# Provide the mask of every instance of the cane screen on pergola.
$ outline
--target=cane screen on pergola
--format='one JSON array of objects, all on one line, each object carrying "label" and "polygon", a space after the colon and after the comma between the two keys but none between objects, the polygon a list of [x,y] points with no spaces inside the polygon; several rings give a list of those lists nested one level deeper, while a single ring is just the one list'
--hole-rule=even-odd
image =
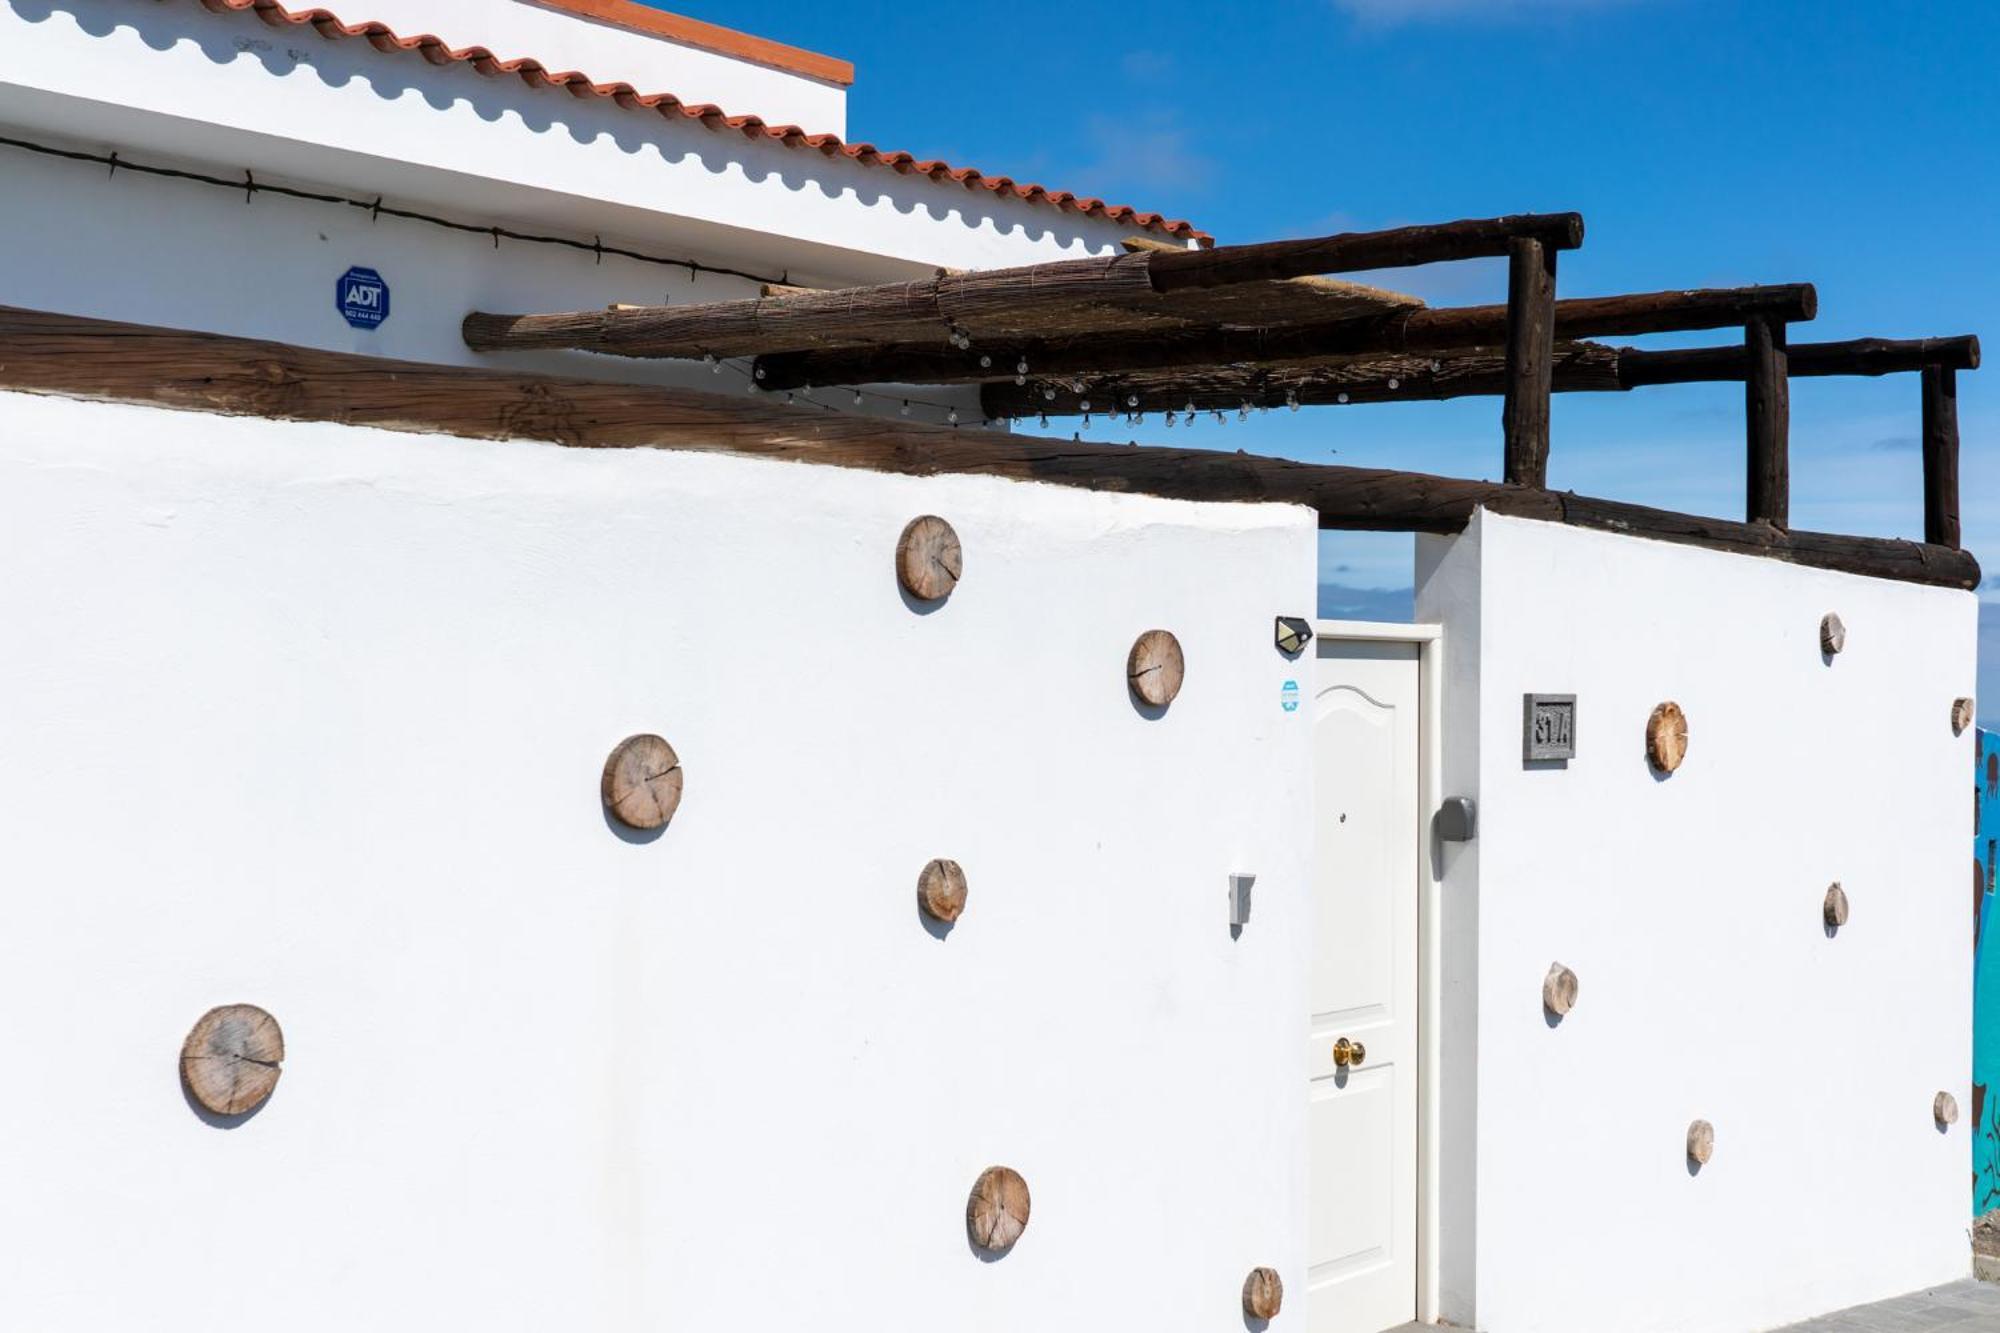
[{"label": "cane screen on pergola", "polygon": [[[1955,373],[1979,363],[1975,337],[1792,344],[1787,325],[1815,317],[1815,289],[1801,284],[1556,299],[1556,255],[1582,244],[1583,219],[1568,213],[1508,217],[1202,250],[1134,240],[1118,255],[830,291],[769,286],[753,300],[541,314],[470,314],[463,325],[467,344],[484,352],[559,347],[646,358],[752,358],[754,386],[771,392],[840,385],[977,385],[989,418],[1117,415],[1490,395],[1502,397],[1503,483],[1237,457],[1232,465],[1205,463],[1194,450],[1128,450],[1126,462],[1100,448],[1021,439],[1022,447],[1045,450],[1050,478],[1091,485],[1086,464],[1106,471],[1099,483],[1185,495],[1302,501],[1318,509],[1323,527],[1454,531],[1476,506],[1767,554],[1824,566],[1954,586],[1976,584],[1978,566],[1959,547]],[[1746,385],[1747,512],[1741,524],[1547,491],[1550,394],[1699,381],[1740,381]],[[1925,532],[1922,543],[1796,532],[1788,528],[1788,377],[1917,372],[1921,376]],[[1507,304],[1439,309],[1413,297],[1329,276],[1483,257],[1509,259]],[[1606,344],[1603,337],[1727,328],[1741,337],[1714,347],[1655,352]],[[1171,486],[1149,482],[1169,466],[1190,474]]]}]

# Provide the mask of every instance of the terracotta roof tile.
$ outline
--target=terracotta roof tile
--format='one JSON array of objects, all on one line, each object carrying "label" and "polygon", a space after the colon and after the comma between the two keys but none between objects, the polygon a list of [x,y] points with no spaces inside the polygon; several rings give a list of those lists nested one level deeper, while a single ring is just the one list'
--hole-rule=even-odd
[{"label": "terracotta roof tile", "polygon": [[562,87],[575,96],[610,99],[622,107],[693,120],[714,131],[735,130],[749,138],[777,140],[788,147],[814,149],[827,156],[959,184],[1104,219],[1117,223],[1212,245],[1213,238],[1189,223],[1087,197],[931,160],[921,161],[906,152],[880,150],[869,143],[847,143],[832,134],[812,134],[795,125],[770,125],[757,116],[732,116],[713,104],[689,104],[668,93],[643,94],[626,82],[598,83],[578,71],[553,72],[531,56],[507,61],[481,45],[454,49],[432,34],[404,37],[377,20],[350,24],[322,7],[291,11],[275,0],[200,0],[204,7],[219,13],[250,10],[271,25],[311,26],[324,40],[362,39],[382,53],[417,53],[434,65],[467,64],[486,77],[517,76],[532,87]]}]

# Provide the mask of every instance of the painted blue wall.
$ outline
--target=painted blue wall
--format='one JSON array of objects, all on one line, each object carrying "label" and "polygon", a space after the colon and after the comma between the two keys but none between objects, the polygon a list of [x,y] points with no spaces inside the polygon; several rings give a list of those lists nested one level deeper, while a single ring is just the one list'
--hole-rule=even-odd
[{"label": "painted blue wall", "polygon": [[2000,926],[1995,919],[1996,859],[2000,859],[2000,732],[1981,729],[1976,734],[1974,829],[1975,1006],[1973,1088],[1973,1215],[2000,1209],[2000,941],[1995,938]]}]

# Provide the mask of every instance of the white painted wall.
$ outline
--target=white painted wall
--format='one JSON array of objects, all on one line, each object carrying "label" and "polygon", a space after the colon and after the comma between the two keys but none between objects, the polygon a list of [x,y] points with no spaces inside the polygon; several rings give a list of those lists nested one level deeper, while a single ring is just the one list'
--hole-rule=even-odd
[{"label": "white painted wall", "polygon": [[[1305,922],[1310,852],[1306,715],[1283,713],[1270,617],[1312,604],[1312,516],[1292,507],[1199,505],[972,478],[912,479],[713,456],[475,442],[0,395],[0,754],[0,845],[9,890],[0,979],[16,1085],[0,1102],[0,1326],[38,1330],[209,1329],[217,1308],[281,1313],[286,1329],[830,1329],[1235,1328],[1244,1273],[1269,1263],[1302,1290]],[[209,1005],[264,1004],[283,1022],[290,1054],[273,1100],[238,1129],[203,1124],[176,1086],[180,1038]],[[630,843],[605,826],[596,786],[609,747],[646,728],[671,738],[689,774],[681,813],[657,841]],[[966,579],[940,610],[917,613],[898,596],[890,555],[903,522],[924,510],[949,516],[967,548]],[[988,1265],[968,1251],[961,1213],[973,1177],[996,1161],[1026,1173],[1035,1215],[1015,1253]],[[1140,716],[1121,676],[1131,638],[1157,624],[1183,639],[1189,684],[1164,718]],[[918,921],[914,876],[933,855],[959,858],[971,879],[968,913],[942,941]],[[1253,923],[1230,939],[1225,876],[1258,873]],[[1858,945],[1886,914],[1855,871]],[[1726,1107],[1716,1184],[1748,1151]],[[1876,630],[1857,604],[1856,653]]]},{"label": "white painted wall", "polygon": [[[1975,603],[1970,595],[1485,514],[1463,537],[1422,541],[1418,619],[1442,619],[1450,649],[1445,699],[1446,793],[1476,795],[1481,813],[1478,843],[1448,853],[1445,884],[1445,1315],[1496,1333],[1741,1333],[1964,1276],[1967,1125],[1937,1131],[1930,1102],[1942,1088],[1969,1105],[1971,932],[1962,885],[1966,737],[1951,735],[1950,700],[1971,691]],[[1520,696],[1529,691],[1578,694],[1578,756],[1564,769],[1523,767]],[[1657,780],[1643,754],[1646,717],[1664,699],[1678,700],[1690,717],[1690,754],[1677,774]],[[1540,982],[1552,960],[1570,965],[1582,980],[1579,1007],[1553,1029],[1540,1008]],[[1699,1116],[1717,1127],[1715,1160],[1692,1176],[1683,1157],[1686,1124]],[[1853,900],[1851,924],[1829,939],[1819,921],[1823,891],[1837,879]],[[1817,647],[1824,612],[1838,611],[1848,627],[1848,649],[1829,665]]]},{"label": "white painted wall", "polygon": [[326,41],[304,28],[274,28],[247,14],[214,15],[191,0],[141,4],[123,0],[0,0],[0,124],[10,134],[220,166],[225,174],[328,185],[479,223],[503,223],[590,237],[826,284],[898,280],[942,266],[985,268],[1106,252],[1132,230],[1069,211],[780,145],[505,78],[486,78],[467,65],[434,67],[416,55],[384,55],[361,41]]}]

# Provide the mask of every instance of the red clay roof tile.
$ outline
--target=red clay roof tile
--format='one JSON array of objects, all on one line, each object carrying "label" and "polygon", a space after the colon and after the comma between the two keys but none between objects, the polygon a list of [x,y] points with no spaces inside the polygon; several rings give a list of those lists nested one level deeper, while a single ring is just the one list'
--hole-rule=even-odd
[{"label": "red clay roof tile", "polygon": [[794,125],[770,125],[757,116],[732,116],[713,104],[688,104],[669,93],[643,94],[627,82],[597,83],[578,71],[552,72],[532,57],[505,61],[481,45],[454,49],[430,34],[404,38],[378,20],[349,24],[323,7],[291,11],[275,0],[199,0],[214,13],[251,10],[267,23],[309,26],[324,40],[362,38],[381,53],[417,53],[434,65],[466,64],[488,77],[517,76],[531,86],[562,87],[575,96],[606,98],[626,108],[695,120],[712,130],[734,129],[751,138],[775,139],[788,147],[808,148],[870,166],[877,166],[1010,196],[1211,245],[1213,238],[1190,223],[1064,191],[1054,191],[938,161],[920,161],[907,152],[885,152],[868,143],[846,143],[832,134],[812,134]]}]

